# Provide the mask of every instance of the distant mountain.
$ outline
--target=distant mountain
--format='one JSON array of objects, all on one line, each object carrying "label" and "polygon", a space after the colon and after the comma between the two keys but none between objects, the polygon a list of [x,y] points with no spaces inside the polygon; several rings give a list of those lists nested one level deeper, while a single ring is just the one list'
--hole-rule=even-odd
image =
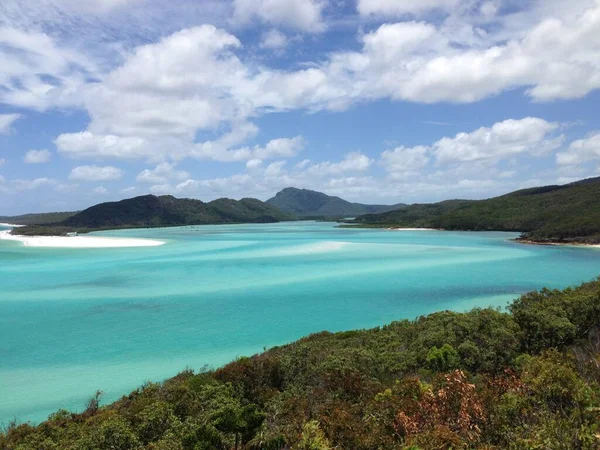
[{"label": "distant mountain", "polygon": [[247,198],[238,201],[224,198],[205,203],[199,200],[189,199],[178,199],[172,196],[162,196],[146,195],[120,201],[98,204],[58,222],[37,225],[19,228],[13,232],[21,234],[63,234],[71,230],[88,231],[104,229],[175,226],[210,224],[254,223],[269,223],[292,219],[291,216],[259,200]]},{"label": "distant mountain", "polygon": [[399,204],[391,206],[381,205],[369,205],[357,203],[352,203],[335,196],[330,196],[320,192],[304,189],[290,187],[282,190],[266,202],[282,211],[304,217],[346,217],[372,213],[379,213],[397,209],[405,205]]},{"label": "distant mountain", "polygon": [[78,213],[76,212],[54,212],[50,213],[35,213],[16,216],[0,216],[0,223],[7,223],[21,225],[35,225],[58,222],[62,221]]},{"label": "distant mountain", "polygon": [[554,185],[521,190],[486,200],[452,200],[431,204],[416,204],[382,214],[370,214],[357,217],[354,222],[366,226],[430,227],[451,230],[473,230],[518,231],[523,232],[523,239],[543,243],[570,243],[600,243],[600,177],[588,179],[565,185]]}]

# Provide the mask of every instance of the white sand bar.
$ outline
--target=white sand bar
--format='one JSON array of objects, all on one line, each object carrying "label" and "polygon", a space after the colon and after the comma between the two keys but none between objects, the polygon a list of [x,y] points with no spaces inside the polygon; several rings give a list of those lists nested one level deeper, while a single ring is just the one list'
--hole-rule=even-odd
[{"label": "white sand bar", "polygon": [[388,230],[393,231],[439,231],[439,230],[432,228],[398,228],[394,227],[392,228],[388,228]]},{"label": "white sand bar", "polygon": [[139,247],[150,247],[163,245],[165,242],[155,240],[134,238],[123,238],[84,236],[27,236],[11,235],[10,230],[0,231],[0,240],[10,240],[22,242],[24,246],[39,247],[70,248],[116,248]]}]

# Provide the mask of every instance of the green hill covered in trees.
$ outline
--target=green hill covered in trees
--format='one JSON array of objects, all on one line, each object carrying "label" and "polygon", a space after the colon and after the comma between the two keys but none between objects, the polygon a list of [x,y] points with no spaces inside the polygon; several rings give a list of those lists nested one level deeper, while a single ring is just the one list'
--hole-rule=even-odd
[{"label": "green hill covered in trees", "polygon": [[415,204],[393,211],[381,214],[371,214],[357,217],[354,222],[363,226],[390,227],[417,227],[436,228],[449,230],[484,231],[518,231],[523,233],[523,239],[541,243],[600,243],[600,178],[593,178],[565,185],[534,188],[521,190],[486,200],[452,200],[431,204]]},{"label": "green hill covered in trees", "polygon": [[74,215],[78,212],[52,212],[50,213],[34,213],[15,216],[0,216],[0,223],[7,223],[21,225],[35,225],[59,222],[65,220]]},{"label": "green hill covered in trees", "polygon": [[511,449],[590,450],[600,449],[600,280],[562,291],[548,290],[526,294],[512,303],[507,313],[494,309],[476,309],[466,313],[442,312],[369,330],[334,333],[323,332],[248,358],[241,358],[217,370],[197,373],[188,370],[162,383],[149,383],[110,405],[100,406],[96,395],[81,414],[59,411],[39,426],[11,424],[0,436],[0,448],[10,450],[198,450],[202,449],[389,450]]},{"label": "green hill covered in trees", "polygon": [[282,211],[302,217],[353,217],[358,215],[390,211],[398,208],[404,206],[403,204],[393,205],[369,205],[357,203],[352,203],[335,196],[330,196],[320,192],[304,189],[290,187],[284,189],[276,194],[273,198],[267,200],[267,203],[278,208]]},{"label": "green hill covered in trees", "polygon": [[162,196],[146,195],[115,202],[110,202],[99,204],[57,222],[23,227],[15,229],[13,233],[30,235],[63,234],[69,231],[78,231],[82,232],[105,229],[134,228],[212,224],[257,223],[270,223],[285,220],[290,220],[291,216],[270,205],[256,199],[246,198],[238,201],[224,198],[205,203],[199,200],[189,199],[178,199],[169,195]]}]

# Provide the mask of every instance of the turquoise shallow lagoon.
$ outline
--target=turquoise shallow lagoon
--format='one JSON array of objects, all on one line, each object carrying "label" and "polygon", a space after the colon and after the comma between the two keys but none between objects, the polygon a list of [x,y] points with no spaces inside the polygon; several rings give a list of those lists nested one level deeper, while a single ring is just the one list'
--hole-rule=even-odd
[{"label": "turquoise shallow lagoon", "polygon": [[97,235],[153,238],[167,241],[165,246],[121,249],[61,249],[25,247],[14,241],[0,241],[0,424],[16,417],[20,421],[40,421],[58,408],[81,410],[86,400],[99,388],[105,392],[104,401],[112,401],[149,380],[156,381],[169,377],[187,367],[219,366],[239,356],[252,354],[324,329],[332,331],[371,327],[444,309],[466,310],[476,306],[504,306],[518,294],[543,287],[560,288],[592,279],[600,274],[600,249],[530,246],[508,241],[517,234],[338,229],[333,224],[298,222],[270,225],[232,225],[104,232]]}]

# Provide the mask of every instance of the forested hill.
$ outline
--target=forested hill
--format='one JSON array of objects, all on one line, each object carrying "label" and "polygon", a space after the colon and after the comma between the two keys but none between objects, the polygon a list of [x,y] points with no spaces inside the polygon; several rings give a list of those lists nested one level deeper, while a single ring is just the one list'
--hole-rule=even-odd
[{"label": "forested hill", "polygon": [[76,212],[52,212],[50,213],[34,213],[15,216],[0,216],[0,223],[7,223],[21,225],[36,225],[48,223],[54,223],[62,221],[78,213]]},{"label": "forested hill", "polygon": [[477,309],[466,313],[440,312],[412,321],[406,320],[370,330],[335,333],[323,332],[249,358],[241,358],[216,371],[196,374],[188,370],[161,384],[148,383],[110,406],[99,406],[99,395],[91,398],[82,414],[59,411],[39,426],[11,424],[0,435],[0,450],[95,450],[284,450],[443,450],[566,449],[595,450],[600,449],[600,280],[570,290],[529,293],[514,302],[507,313],[492,309]]},{"label": "forested hill", "polygon": [[273,198],[267,200],[267,203],[278,208],[283,211],[304,217],[353,217],[358,215],[383,212],[393,210],[403,206],[403,204],[391,205],[369,205],[357,203],[352,203],[335,196],[330,196],[320,192],[304,189],[290,187],[284,189],[276,194]]},{"label": "forested hill", "polygon": [[210,224],[255,223],[270,223],[290,219],[291,216],[259,200],[247,198],[238,201],[224,198],[205,203],[199,200],[189,199],[178,199],[172,196],[162,196],[146,195],[116,202],[103,203],[91,207],[59,222],[48,224],[18,228],[12,232],[23,234],[59,234],[71,230],[86,231],[104,229],[143,227],[177,226]]},{"label": "forested hill", "polygon": [[414,204],[388,213],[364,215],[356,218],[354,222],[365,226],[400,227],[422,227],[452,230],[472,230],[519,231],[524,233],[522,238],[538,242],[555,242],[600,243],[600,178],[592,178],[569,184],[557,186],[547,186],[521,190],[486,200],[452,200],[431,204]]}]

